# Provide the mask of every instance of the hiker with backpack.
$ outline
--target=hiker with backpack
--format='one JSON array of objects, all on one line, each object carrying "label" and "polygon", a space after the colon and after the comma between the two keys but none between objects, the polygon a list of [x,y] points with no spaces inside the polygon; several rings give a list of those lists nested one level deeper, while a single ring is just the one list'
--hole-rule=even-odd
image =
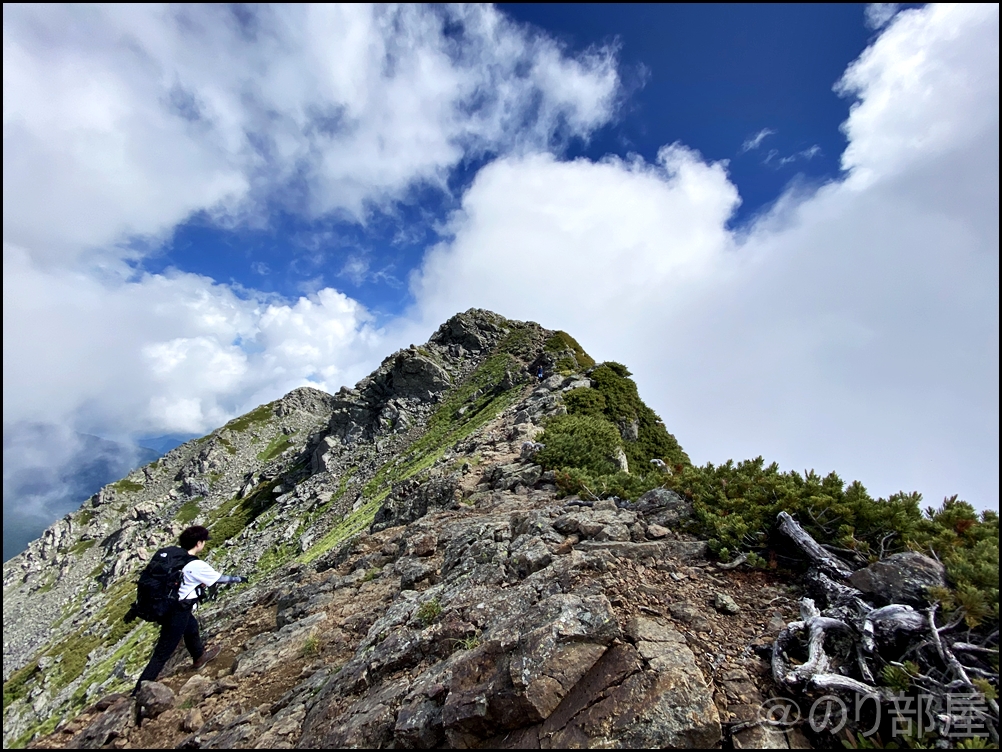
[{"label": "hiker with backpack", "polygon": [[208,564],[198,558],[210,536],[206,527],[196,525],[187,528],[179,535],[179,545],[158,550],[140,577],[137,589],[137,599],[125,617],[126,623],[137,617],[160,624],[160,634],[149,662],[137,681],[133,694],[137,693],[142,682],[155,681],[182,638],[193,661],[193,667],[198,670],[219,655],[221,646],[203,646],[194,612],[206,589],[215,585],[248,582],[246,577],[221,574]]}]

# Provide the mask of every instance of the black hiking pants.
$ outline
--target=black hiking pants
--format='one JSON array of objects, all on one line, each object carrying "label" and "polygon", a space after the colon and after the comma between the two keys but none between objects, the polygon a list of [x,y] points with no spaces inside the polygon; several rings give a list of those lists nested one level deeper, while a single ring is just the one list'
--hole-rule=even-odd
[{"label": "black hiking pants", "polygon": [[137,682],[136,691],[143,681],[155,681],[183,637],[186,648],[193,660],[197,660],[205,652],[200,636],[198,622],[191,610],[191,605],[179,604],[170,615],[161,622],[160,634],[149,662]]}]

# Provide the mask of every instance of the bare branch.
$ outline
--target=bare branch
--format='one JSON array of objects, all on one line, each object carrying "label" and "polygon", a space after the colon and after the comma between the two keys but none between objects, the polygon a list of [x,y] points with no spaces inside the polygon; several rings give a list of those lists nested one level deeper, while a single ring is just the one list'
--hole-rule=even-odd
[{"label": "bare branch", "polygon": [[777,516],[779,529],[796,544],[815,566],[831,576],[840,579],[845,579],[853,572],[846,564],[826,551],[786,512],[782,511]]}]

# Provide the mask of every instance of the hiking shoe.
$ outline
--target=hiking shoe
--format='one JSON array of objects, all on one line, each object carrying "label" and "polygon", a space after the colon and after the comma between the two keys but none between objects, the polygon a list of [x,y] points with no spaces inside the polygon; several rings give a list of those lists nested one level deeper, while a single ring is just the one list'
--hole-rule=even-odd
[{"label": "hiking shoe", "polygon": [[221,646],[210,646],[204,650],[201,656],[193,662],[193,669],[198,670],[217,657],[221,651]]}]

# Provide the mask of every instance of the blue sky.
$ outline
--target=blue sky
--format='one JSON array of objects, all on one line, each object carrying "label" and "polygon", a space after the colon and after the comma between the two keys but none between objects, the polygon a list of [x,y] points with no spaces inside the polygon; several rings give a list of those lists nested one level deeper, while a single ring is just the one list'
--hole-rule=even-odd
[{"label": "blue sky", "polygon": [[[882,495],[918,489],[931,503],[955,492],[980,507],[998,507],[998,6],[835,5],[183,6],[4,5],[4,512],[47,521],[76,503],[59,489],[85,434],[131,443],[143,437],[201,434],[304,383],[331,391],[360,379],[396,348],[425,340],[446,317],[475,305],[571,332],[594,356],[628,363],[643,394],[697,463],[763,455],[784,468],[834,470]],[[48,474],[47,493],[24,498],[9,484],[29,473]]]},{"label": "blue sky", "polygon": [[[629,5],[503,4],[497,7],[508,17],[558,41],[572,55],[597,47],[615,48],[622,85],[618,110],[611,120],[583,137],[556,138],[552,145],[565,159],[638,155],[652,163],[662,145],[678,141],[698,150],[707,160],[727,160],[729,176],[743,199],[728,222],[736,228],[748,224],[794,183],[808,190],[837,176],[846,139],[840,129],[852,100],[833,91],[833,85],[875,34],[864,22],[865,4],[758,5]],[[401,314],[413,301],[407,283],[408,274],[420,264],[427,246],[439,238],[436,232],[489,155],[482,155],[456,166],[443,187],[416,186],[388,211],[373,211],[362,224],[335,216],[312,219],[277,201],[267,209],[266,227],[222,227],[207,213],[199,213],[175,228],[169,242],[136,264],[139,269],[159,273],[170,266],[292,298],[330,284],[348,292],[375,312],[389,318]]]}]

